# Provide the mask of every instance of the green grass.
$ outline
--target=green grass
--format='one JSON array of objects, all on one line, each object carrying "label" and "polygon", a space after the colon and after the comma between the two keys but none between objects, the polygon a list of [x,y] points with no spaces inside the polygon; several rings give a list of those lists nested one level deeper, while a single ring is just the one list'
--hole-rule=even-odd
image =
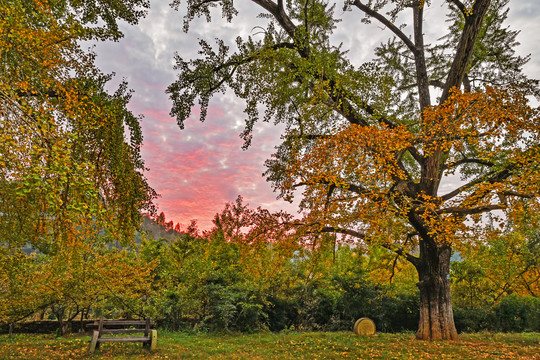
[{"label": "green grass", "polygon": [[414,334],[378,334],[373,337],[357,337],[351,332],[300,332],[245,334],[202,334],[198,335],[158,331],[158,349],[151,353],[142,348],[142,344],[104,343],[94,355],[89,356],[87,352],[89,336],[73,336],[57,338],[52,335],[14,335],[11,339],[6,335],[0,336],[0,359],[140,359],[307,359],[311,360],[322,359],[510,359],[540,359],[540,333],[500,334],[485,333],[471,334],[461,334],[458,342],[427,342],[414,340]]}]

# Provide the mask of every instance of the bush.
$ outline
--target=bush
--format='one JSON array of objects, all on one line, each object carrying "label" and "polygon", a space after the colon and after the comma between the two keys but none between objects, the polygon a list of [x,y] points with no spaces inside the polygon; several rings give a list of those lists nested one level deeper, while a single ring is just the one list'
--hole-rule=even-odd
[{"label": "bush", "polygon": [[266,305],[267,325],[269,330],[275,332],[291,328],[292,327],[298,327],[299,321],[299,310],[300,306],[298,302],[298,299],[273,295],[268,297]]},{"label": "bush", "polygon": [[454,307],[454,318],[458,332],[475,332],[485,330],[497,332],[525,332],[529,331],[536,332],[540,331],[540,299],[532,296],[520,296],[513,294],[502,299],[500,303],[489,309]]},{"label": "bush", "polygon": [[532,296],[525,296],[509,295],[502,300],[494,309],[496,315],[498,328],[494,330],[509,332],[540,331],[540,299]]},{"label": "bush", "polygon": [[465,308],[456,306],[454,309],[454,319],[456,328],[459,333],[466,332],[475,332],[488,329],[492,330],[494,321],[494,317],[492,312],[486,309],[478,308]]},{"label": "bush", "polygon": [[417,330],[419,322],[419,294],[415,293],[409,294],[405,293],[401,293],[393,296],[384,295],[379,298],[375,305],[375,314],[373,318],[379,330],[385,332],[390,332],[413,331]]}]

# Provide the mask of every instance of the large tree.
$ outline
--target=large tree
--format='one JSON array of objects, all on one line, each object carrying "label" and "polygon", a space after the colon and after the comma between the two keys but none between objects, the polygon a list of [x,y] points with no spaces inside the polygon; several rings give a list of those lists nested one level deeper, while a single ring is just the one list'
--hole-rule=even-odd
[{"label": "large tree", "polygon": [[[523,203],[536,202],[539,192],[539,109],[530,109],[526,96],[539,95],[538,82],[527,78],[521,68],[529,59],[514,54],[517,32],[504,27],[508,0],[463,0],[431,1],[348,0],[341,6],[359,16],[339,19],[334,16],[335,4],[318,0],[285,1],[251,0],[262,12],[260,26],[252,37],[236,39],[236,51],[222,38],[214,46],[201,39],[200,59],[186,60],[177,55],[178,80],[168,88],[173,104],[171,114],[176,116],[181,127],[198,99],[201,120],[205,120],[210,97],[229,88],[246,103],[246,127],[242,135],[249,146],[253,125],[260,119],[286,123],[283,142],[267,165],[267,175],[286,200],[301,192],[305,217],[301,222],[304,232],[338,232],[368,244],[379,244],[411,262],[418,271],[420,296],[420,320],[417,339],[457,339],[452,310],[449,275],[452,250],[482,238],[483,214],[494,212],[499,215],[523,208]],[[340,45],[333,44],[335,30],[351,31],[360,38],[369,39],[374,28],[367,28],[362,36],[363,23],[377,22],[390,38],[376,48],[374,61],[358,65]],[[206,16],[209,21],[212,7],[221,6],[224,18],[237,22],[233,0],[187,0],[185,31],[194,17]],[[439,17],[423,15],[429,6],[446,8],[446,22]],[[424,24],[439,28],[436,38],[426,38]]]},{"label": "large tree", "polygon": [[[15,321],[50,303],[48,293],[61,298],[68,287],[64,285],[75,279],[83,281],[90,262],[102,256],[111,242],[119,241],[130,242],[141,223],[141,209],[151,209],[154,192],[149,186],[144,175],[145,168],[140,152],[142,137],[139,119],[126,108],[131,95],[124,82],[112,95],[104,89],[111,76],[102,74],[94,64],[95,55],[81,48],[81,41],[117,39],[121,36],[116,22],[120,19],[135,24],[148,6],[147,0],[101,1],[84,2],[73,0],[1,0],[0,5],[0,264],[9,268],[0,279],[0,312],[2,320]],[[43,290],[40,285],[49,286],[49,292]]]}]

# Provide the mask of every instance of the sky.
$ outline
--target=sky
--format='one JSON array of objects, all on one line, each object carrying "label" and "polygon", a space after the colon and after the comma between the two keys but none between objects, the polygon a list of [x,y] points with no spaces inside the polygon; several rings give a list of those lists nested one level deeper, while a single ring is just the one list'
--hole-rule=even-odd
[{"label": "sky", "polygon": [[[207,121],[200,123],[196,109],[185,123],[185,129],[181,130],[169,113],[172,104],[164,90],[178,77],[174,67],[174,56],[177,52],[185,59],[196,58],[199,38],[211,42],[216,36],[232,43],[239,34],[257,36],[256,27],[261,20],[256,18],[261,9],[247,1],[235,1],[240,15],[229,24],[216,11],[211,24],[202,19],[193,21],[188,34],[182,31],[184,10],[176,11],[169,7],[169,0],[151,0],[151,8],[147,16],[136,26],[120,24],[125,36],[118,42],[99,43],[92,49],[97,55],[97,65],[103,72],[116,74],[113,86],[125,78],[134,92],[129,107],[132,112],[143,116],[141,122],[144,139],[142,155],[149,170],[146,174],[150,185],[161,195],[156,201],[159,212],[163,211],[167,219],[185,225],[196,219],[201,230],[211,229],[213,216],[222,209],[226,202],[233,202],[240,194],[252,208],[261,206],[272,211],[284,210],[296,214],[296,206],[277,198],[277,194],[261,174],[265,171],[264,161],[270,157],[280,140],[280,128],[264,122],[256,124],[251,147],[242,151],[243,140],[239,137],[244,125],[243,103],[228,93],[210,100]],[[517,40],[522,44],[515,50],[521,55],[531,54],[531,60],[525,67],[526,74],[533,78],[540,78],[540,0],[511,0],[508,24],[513,30],[521,30]],[[336,42],[342,42],[344,49],[350,49],[349,58],[357,64],[373,59],[373,48],[390,36],[390,32],[375,24],[366,25],[359,22],[361,15],[358,10],[344,13],[340,10],[342,5],[338,4],[335,14],[343,18],[334,35]],[[441,16],[445,11],[441,0],[433,0],[431,6],[425,10],[426,25],[424,29],[427,37],[436,38],[443,23]]]}]

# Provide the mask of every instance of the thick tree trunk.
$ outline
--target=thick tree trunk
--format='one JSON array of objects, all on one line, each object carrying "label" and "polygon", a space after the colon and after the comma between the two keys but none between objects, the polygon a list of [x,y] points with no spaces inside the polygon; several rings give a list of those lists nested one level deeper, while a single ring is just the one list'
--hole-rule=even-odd
[{"label": "thick tree trunk", "polygon": [[422,340],[457,340],[457,333],[454,322],[451,297],[449,274],[451,251],[450,247],[432,246],[429,252],[425,244],[421,248],[421,253],[420,262],[417,267],[420,282],[417,285],[420,291],[420,313],[419,328],[415,338]]}]

